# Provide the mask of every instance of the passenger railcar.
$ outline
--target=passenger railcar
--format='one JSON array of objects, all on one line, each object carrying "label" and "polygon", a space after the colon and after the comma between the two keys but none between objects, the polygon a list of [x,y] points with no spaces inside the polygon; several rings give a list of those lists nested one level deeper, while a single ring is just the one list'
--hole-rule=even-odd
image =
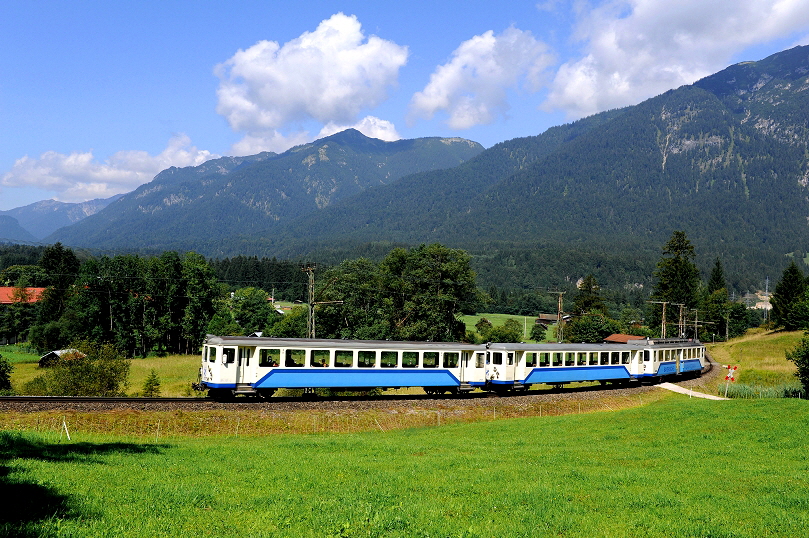
[{"label": "passenger railcar", "polygon": [[478,388],[502,392],[528,389],[531,385],[541,383],[556,385],[580,381],[621,382],[686,374],[698,375],[705,364],[705,347],[697,341],[684,339],[653,339],[635,340],[622,344],[547,344],[501,343],[476,344],[433,342],[408,342],[208,336],[203,347],[199,384],[213,397],[224,398],[239,394],[269,397],[279,388],[313,389],[318,388],[365,390],[376,388],[422,387],[427,393],[468,392]]}]

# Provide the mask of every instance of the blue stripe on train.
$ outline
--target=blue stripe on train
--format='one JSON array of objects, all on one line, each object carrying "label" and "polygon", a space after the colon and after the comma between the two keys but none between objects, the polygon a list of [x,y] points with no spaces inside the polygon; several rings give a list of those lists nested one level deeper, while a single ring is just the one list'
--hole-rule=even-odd
[{"label": "blue stripe on train", "polygon": [[417,369],[410,370],[402,369],[369,369],[365,370],[329,368],[325,369],[305,368],[286,368],[272,370],[253,385],[256,388],[307,388],[330,387],[403,387],[407,386],[426,387],[443,387],[460,386],[460,380],[448,370],[438,369],[433,370]]},{"label": "blue stripe on train", "polygon": [[555,383],[585,381],[593,381],[623,379],[630,379],[630,373],[624,365],[619,365],[611,366],[605,365],[600,366],[560,367],[550,367],[534,368],[524,380],[520,381],[524,384],[543,383]]}]

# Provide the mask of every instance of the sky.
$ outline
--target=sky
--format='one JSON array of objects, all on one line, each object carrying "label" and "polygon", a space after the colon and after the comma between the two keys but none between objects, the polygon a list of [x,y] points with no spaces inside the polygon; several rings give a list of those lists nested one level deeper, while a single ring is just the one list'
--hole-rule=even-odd
[{"label": "sky", "polygon": [[130,192],[170,166],[192,166],[220,156],[283,150],[352,127],[383,141],[431,136],[468,138],[489,147],[504,140],[539,134],[551,127],[608,109],[636,104],[667,90],[688,84],[740,61],[759,60],[792,46],[809,44],[809,6],[805,0],[546,0],[497,2],[487,1],[319,1],[293,2],[246,0],[210,1],[4,0],[0,5],[0,211],[47,199],[76,202]]}]

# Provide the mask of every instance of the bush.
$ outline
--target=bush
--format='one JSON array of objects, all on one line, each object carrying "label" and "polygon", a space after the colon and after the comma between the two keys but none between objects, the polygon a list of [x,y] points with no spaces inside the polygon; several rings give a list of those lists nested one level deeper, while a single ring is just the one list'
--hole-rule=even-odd
[{"label": "bush", "polygon": [[0,354],[0,394],[12,394],[12,387],[10,377],[13,369],[13,365],[6,359],[4,359]]},{"label": "bush", "polygon": [[153,369],[151,369],[150,373],[144,383],[142,391],[143,392],[142,397],[153,398],[159,397],[161,392],[160,387],[160,381],[156,371]]},{"label": "bush", "polygon": [[130,364],[116,347],[110,344],[100,344],[84,341],[70,345],[81,352],[86,356],[59,360],[49,371],[26,384],[23,389],[27,394],[36,395],[67,396],[94,396],[105,397],[122,396],[127,386]]},{"label": "bush", "polygon": [[805,334],[794,350],[786,353],[786,358],[796,364],[797,368],[796,376],[801,384],[805,394],[809,393],[809,334]]}]

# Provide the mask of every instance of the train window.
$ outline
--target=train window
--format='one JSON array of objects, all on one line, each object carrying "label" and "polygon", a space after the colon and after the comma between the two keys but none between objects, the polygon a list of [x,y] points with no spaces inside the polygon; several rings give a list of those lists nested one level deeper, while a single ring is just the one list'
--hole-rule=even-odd
[{"label": "train window", "polygon": [[609,352],[601,352],[600,355],[600,364],[603,365],[608,365],[609,363]]},{"label": "train window", "polygon": [[621,356],[622,358],[622,364],[629,364],[630,362],[630,352],[622,352]]},{"label": "train window", "polygon": [[550,365],[550,353],[544,352],[543,353],[539,353],[539,366],[542,367],[546,367]]},{"label": "train window", "polygon": [[414,368],[418,366],[418,358],[419,352],[402,352],[402,368]]},{"label": "train window", "polygon": [[353,367],[353,356],[354,354],[352,350],[336,350],[335,353],[335,362],[334,360],[335,367]]},{"label": "train window", "polygon": [[589,365],[598,365],[598,353],[596,352],[590,352],[589,355],[589,359],[588,361]]},{"label": "train window", "polygon": [[555,366],[561,366],[562,364],[562,356],[563,354],[559,352],[552,353],[553,357],[553,361],[552,365]]},{"label": "train window", "polygon": [[235,349],[233,348],[224,348],[223,351],[223,362],[226,363],[233,363],[235,360]]},{"label": "train window", "polygon": [[358,367],[363,368],[373,368],[376,364],[376,351],[371,351],[363,350],[358,352]]},{"label": "train window", "polygon": [[476,368],[483,368],[484,366],[484,353],[477,353],[476,355],[476,359],[475,364]]},{"label": "train window", "polygon": [[531,352],[533,353],[526,353],[526,366],[529,367],[535,367],[537,364],[537,353]]},{"label": "train window", "polygon": [[514,363],[514,353],[508,353],[507,356],[508,361],[508,365],[513,365]]},{"label": "train window", "polygon": [[290,367],[302,367],[305,365],[306,349],[287,349],[285,355],[285,366]]},{"label": "train window", "polygon": [[329,350],[310,350],[310,365],[313,367],[329,367],[330,357],[331,354]]},{"label": "train window", "polygon": [[259,356],[259,367],[277,367],[280,363],[280,349],[260,349]]},{"label": "train window", "polygon": [[493,352],[492,355],[492,363],[495,365],[502,365],[503,363],[502,353],[498,352]]},{"label": "train window", "polygon": [[239,365],[244,364],[245,366],[249,366],[250,359],[252,354],[252,348],[240,347],[239,350],[238,359]]},{"label": "train window", "polygon": [[394,351],[382,351],[381,353],[380,366],[383,368],[393,368],[397,367],[398,363],[398,352]]},{"label": "train window", "polygon": [[587,361],[587,354],[585,353],[578,353],[577,356],[577,365],[581,366],[586,365]]},{"label": "train window", "polygon": [[217,349],[214,347],[209,347],[208,349],[207,347],[208,353],[208,361],[211,362],[215,362],[216,360],[216,353]]},{"label": "train window", "polygon": [[644,362],[649,362],[651,357],[650,356],[650,351],[648,350],[644,350],[643,353],[643,358]]},{"label": "train window", "polygon": [[575,365],[575,353],[571,352],[567,352],[566,354],[565,352],[565,366],[571,366]]},{"label": "train window", "polygon": [[423,368],[437,368],[439,361],[439,352],[423,352]]},{"label": "train window", "polygon": [[612,352],[611,355],[611,364],[616,365],[616,364],[620,364],[620,352]]},{"label": "train window", "polygon": [[459,359],[459,354],[456,352],[445,352],[443,356],[443,364],[444,368],[454,368],[458,367]]}]

